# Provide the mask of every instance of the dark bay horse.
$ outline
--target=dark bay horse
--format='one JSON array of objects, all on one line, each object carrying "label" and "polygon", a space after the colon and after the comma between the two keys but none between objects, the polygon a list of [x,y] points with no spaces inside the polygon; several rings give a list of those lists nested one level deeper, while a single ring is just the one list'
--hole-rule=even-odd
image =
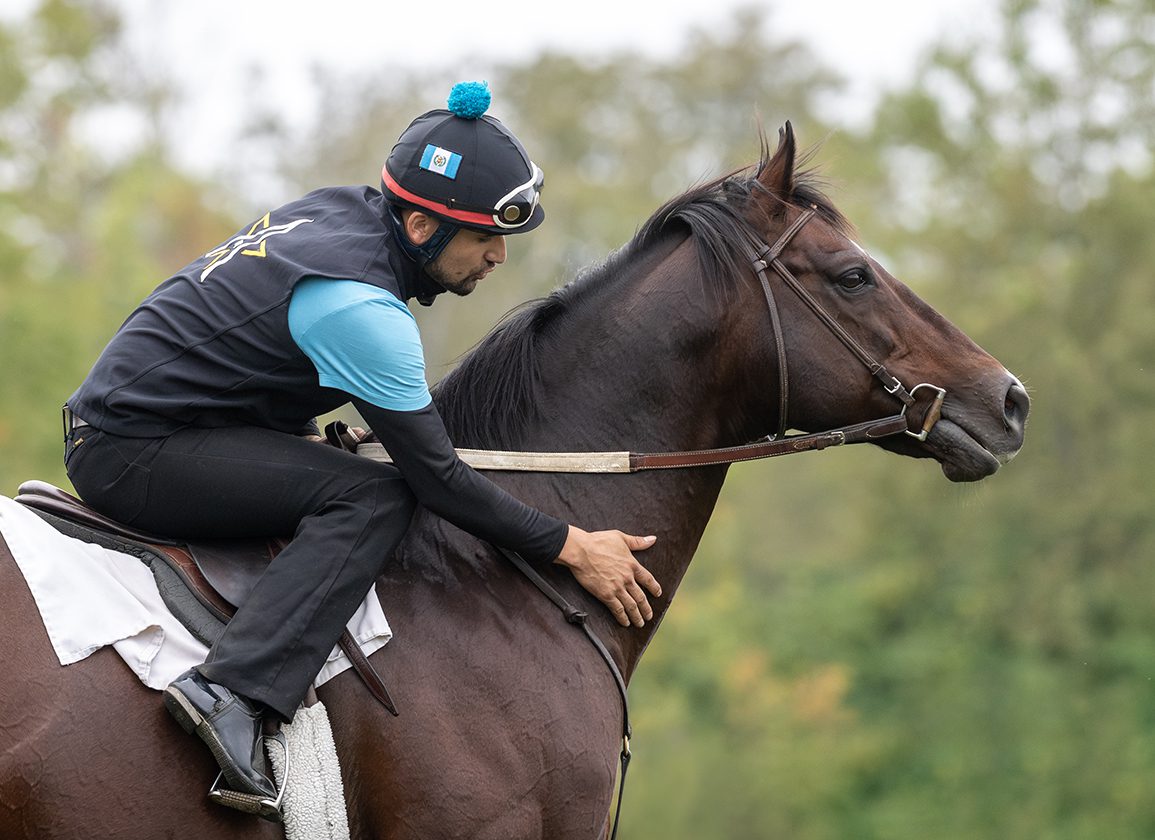
[{"label": "dark bay horse", "polygon": [[[900,434],[878,442],[902,455],[936,459],[950,480],[971,482],[996,472],[1021,447],[1029,401],[1021,385],[1005,368],[901,284],[849,238],[847,221],[795,166],[795,139],[787,128],[774,154],[765,146],[759,165],[681,195],[660,209],[622,250],[550,297],[525,307],[497,328],[437,389],[438,404],[459,447],[545,451],[683,451],[741,444],[783,428],[814,432],[895,414],[898,402],[801,299],[772,275],[777,306],[773,317],[748,257],[748,242],[774,243],[807,210],[814,214],[784,247],[781,262],[825,312],[902,383],[932,383],[946,390],[941,417],[924,440]],[[622,706],[612,674],[588,640],[492,548],[421,511],[405,542],[377,584],[380,599],[398,636],[371,659],[389,684],[402,715],[391,718],[349,672],[322,687],[341,757],[351,831],[356,838],[593,838],[605,836],[622,736]],[[0,836],[7,838],[278,837],[281,827],[209,804],[203,795],[216,770],[207,751],[166,716],[158,694],[147,689],[107,649],[65,669],[57,665],[23,579],[0,541],[2,672],[0,679]],[[587,529],[614,527],[660,538],[641,558],[664,586],[654,611],[664,615],[695,552],[725,478],[725,465],[616,475],[495,474],[514,494]],[[659,623],[624,630],[560,568],[540,570],[569,601],[588,611],[592,625],[628,680]]]}]

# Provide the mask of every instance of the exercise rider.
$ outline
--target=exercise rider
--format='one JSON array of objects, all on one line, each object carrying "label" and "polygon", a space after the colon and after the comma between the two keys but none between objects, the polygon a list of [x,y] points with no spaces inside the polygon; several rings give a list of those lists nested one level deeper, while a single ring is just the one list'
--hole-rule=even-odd
[{"label": "exercise rider", "polygon": [[[381,191],[366,187],[325,187],[270,212],[162,283],[130,314],[67,405],[66,466],[74,488],[92,508],[143,530],[192,539],[293,534],[201,665],[183,674],[165,690],[165,705],[178,722],[209,745],[230,789],[253,796],[275,797],[260,738],[264,721],[290,721],[345,626],[406,531],[418,503],[463,529],[538,563],[560,562],[627,627],[653,618],[646,594],[660,595],[658,583],[631,553],[652,546],[654,538],[579,529],[518,501],[458,460],[426,386],[421,340],[407,301],[429,304],[443,292],[466,296],[506,259],[506,235],[531,231],[545,218],[539,199],[544,177],[515,136],[487,111],[490,91],[481,83],[456,85],[447,108],[422,114],[403,132],[383,167]],[[350,401],[393,457],[395,467],[318,444],[316,417]]]}]

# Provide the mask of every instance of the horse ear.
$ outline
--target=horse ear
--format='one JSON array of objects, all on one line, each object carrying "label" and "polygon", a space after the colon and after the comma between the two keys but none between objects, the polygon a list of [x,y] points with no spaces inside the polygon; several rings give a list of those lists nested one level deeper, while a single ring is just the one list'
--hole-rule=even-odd
[{"label": "horse ear", "polygon": [[763,167],[759,178],[763,185],[773,194],[784,201],[788,201],[793,194],[796,144],[792,125],[788,120],[779,131],[779,141],[778,148],[770,159]]}]

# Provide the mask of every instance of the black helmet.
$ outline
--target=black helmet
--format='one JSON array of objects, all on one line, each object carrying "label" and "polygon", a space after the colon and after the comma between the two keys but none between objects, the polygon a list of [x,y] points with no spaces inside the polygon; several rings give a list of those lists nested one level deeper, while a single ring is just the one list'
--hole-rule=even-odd
[{"label": "black helmet", "polygon": [[395,144],[382,170],[383,193],[394,202],[418,207],[454,225],[500,235],[525,232],[536,228],[545,218],[539,200],[544,177],[540,168],[531,161],[521,143],[499,120],[485,114],[491,98],[486,82],[465,82],[455,85],[448,99],[448,110],[432,110],[414,120]]}]

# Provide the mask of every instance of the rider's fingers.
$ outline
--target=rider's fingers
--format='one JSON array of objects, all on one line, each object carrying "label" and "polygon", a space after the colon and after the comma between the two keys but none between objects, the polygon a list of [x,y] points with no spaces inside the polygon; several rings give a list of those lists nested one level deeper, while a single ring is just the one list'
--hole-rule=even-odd
[{"label": "rider's fingers", "polygon": [[643,619],[649,621],[653,616],[653,611],[644,592],[636,582],[631,581],[626,587],[628,596],[633,599],[637,606]]},{"label": "rider's fingers", "polygon": [[639,563],[635,571],[634,576],[637,583],[652,595],[656,597],[660,597],[662,593],[661,586],[653,575],[643,566]]},{"label": "rider's fingers", "polygon": [[627,594],[623,594],[618,602],[625,608],[628,617],[629,623],[636,627],[640,627],[644,626],[644,619],[637,603]]},{"label": "rider's fingers", "polygon": [[625,627],[629,627],[631,623],[627,608],[623,602],[610,596],[603,601],[614,617],[619,624]]},{"label": "rider's fingers", "polygon": [[638,551],[647,549],[654,545],[656,538],[655,536],[636,536],[620,532],[628,547],[632,551]]}]

